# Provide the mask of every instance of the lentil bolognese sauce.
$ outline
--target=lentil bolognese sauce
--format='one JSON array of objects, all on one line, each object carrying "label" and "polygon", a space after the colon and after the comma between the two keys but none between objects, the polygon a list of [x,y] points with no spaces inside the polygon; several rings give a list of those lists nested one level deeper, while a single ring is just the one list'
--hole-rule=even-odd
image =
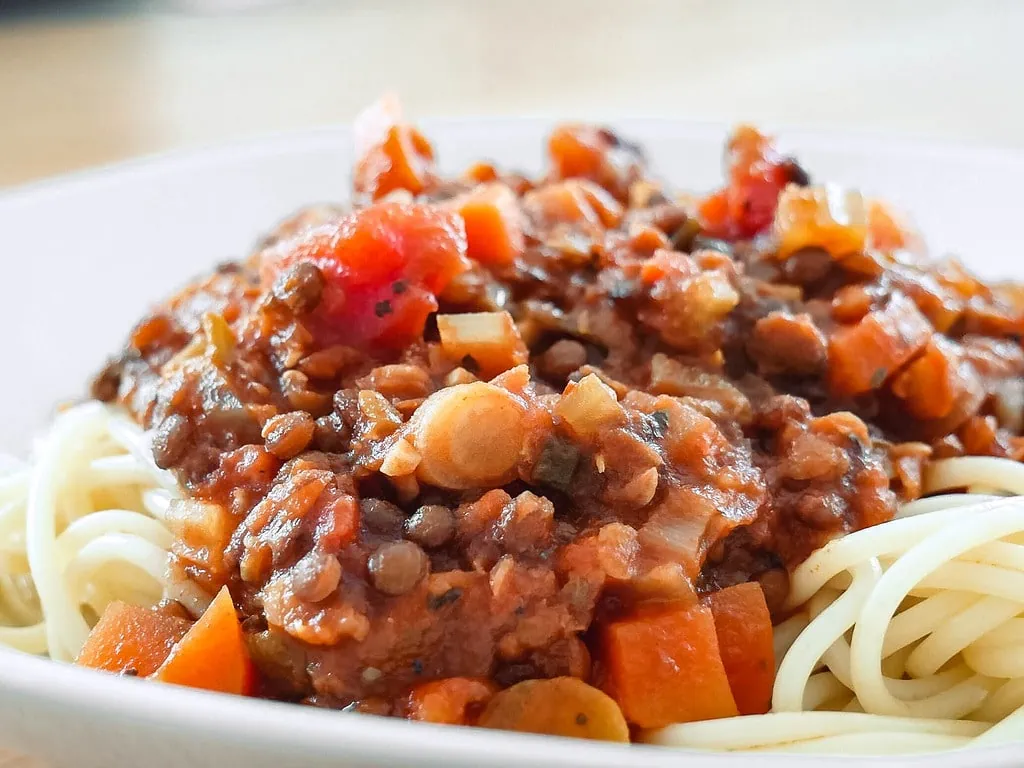
[{"label": "lentil bolognese sauce", "polygon": [[[1023,671],[1000,673],[986,648],[1019,648],[1020,603],[992,588],[923,581],[909,583],[876,633],[889,644],[871,656],[866,647],[872,597],[945,522],[1019,515],[1012,498],[1021,488],[1024,294],[1016,285],[984,285],[953,260],[928,261],[920,241],[882,202],[820,183],[754,128],[739,127],[726,144],[724,187],[704,197],[673,195],[649,174],[641,149],[608,130],[582,125],[559,126],[548,139],[549,171],[536,180],[480,162],[453,179],[439,175],[429,141],[384,102],[363,118],[351,205],[311,207],[279,225],[246,259],[221,265],[153,309],[93,383],[93,403],[66,412],[102,436],[82,466],[111,486],[73,515],[36,487],[32,467],[7,483],[8,508],[27,526],[27,569],[8,571],[1,585],[8,643],[117,673],[363,713],[623,741],[633,738],[695,747],[855,749],[854,737],[886,731],[870,748],[933,749],[968,744],[1024,704]],[[86,596],[45,570],[44,540],[84,554],[66,569],[94,575]],[[953,620],[974,610],[986,625],[932,664],[924,657]],[[163,591],[117,589],[89,568],[118,560],[134,574],[146,570]],[[873,531],[897,533],[858,555],[828,553]],[[1017,549],[1012,525],[973,545]],[[870,664],[895,704],[871,703]],[[105,555],[95,543],[104,536],[134,552]],[[1022,569],[976,557],[969,564]]]}]

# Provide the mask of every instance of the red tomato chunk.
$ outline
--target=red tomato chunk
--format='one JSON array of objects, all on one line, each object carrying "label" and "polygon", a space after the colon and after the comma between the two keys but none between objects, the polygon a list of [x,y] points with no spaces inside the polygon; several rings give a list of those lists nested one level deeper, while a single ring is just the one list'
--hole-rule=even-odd
[{"label": "red tomato chunk", "polygon": [[421,336],[428,315],[438,309],[437,296],[454,277],[469,268],[465,229],[459,214],[420,204],[381,203],[358,211],[289,243],[263,263],[264,282],[271,283],[299,262],[310,262],[319,268],[324,278],[323,296],[310,323],[311,331],[325,343],[344,343],[354,346],[384,345],[398,348]]}]

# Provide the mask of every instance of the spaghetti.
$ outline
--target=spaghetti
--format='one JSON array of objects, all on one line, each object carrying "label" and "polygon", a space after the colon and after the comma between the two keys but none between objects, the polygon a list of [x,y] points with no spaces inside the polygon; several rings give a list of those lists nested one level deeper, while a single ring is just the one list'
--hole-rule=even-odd
[{"label": "spaghetti", "polygon": [[16,467],[0,478],[0,643],[29,653],[46,654],[59,661],[73,661],[84,642],[95,619],[113,599],[151,606],[162,597],[167,575],[167,552],[173,538],[162,518],[178,487],[171,476],[154,466],[144,431],[114,409],[92,401],[67,410],[56,418],[46,436],[37,444],[32,467]]},{"label": "spaghetti", "polygon": [[1016,461],[996,458],[966,457],[933,462],[927,471],[925,491],[935,495],[904,505],[896,520],[835,539],[811,555],[792,575],[789,607],[799,612],[775,628],[778,668],[770,714],[670,726],[647,735],[654,744],[710,749],[842,753],[919,752],[1016,740],[1024,736],[1024,520],[1024,502],[1015,496],[948,492],[953,489],[982,487],[1003,494],[1024,494],[1024,468]]}]

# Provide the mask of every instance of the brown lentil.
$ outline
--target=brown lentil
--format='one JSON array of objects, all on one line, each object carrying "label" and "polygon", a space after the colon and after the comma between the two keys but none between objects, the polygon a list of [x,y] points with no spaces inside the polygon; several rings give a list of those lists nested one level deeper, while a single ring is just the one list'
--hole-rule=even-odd
[{"label": "brown lentil", "polygon": [[152,450],[155,463],[162,469],[167,469],[172,467],[181,460],[188,449],[192,433],[192,426],[186,417],[180,414],[172,414],[164,419],[154,432],[152,443]]},{"label": "brown lentil", "polygon": [[315,429],[314,421],[309,414],[304,411],[293,411],[288,413],[275,416],[268,420],[261,431],[267,450],[278,458],[285,460],[292,458],[305,450],[313,438]]},{"label": "brown lentil", "polygon": [[369,558],[368,569],[374,587],[381,592],[390,595],[400,595],[410,592],[426,575],[429,565],[428,558],[422,549],[410,540],[384,544]]},{"label": "brown lentil", "polygon": [[273,287],[273,295],[297,314],[305,314],[311,312],[320,302],[324,286],[324,278],[319,268],[308,262],[299,262],[276,281]]},{"label": "brown lentil", "polygon": [[414,514],[405,521],[405,533],[408,538],[427,548],[434,548],[442,546],[449,541],[455,531],[455,522],[453,514],[449,508],[438,504],[422,505]]}]

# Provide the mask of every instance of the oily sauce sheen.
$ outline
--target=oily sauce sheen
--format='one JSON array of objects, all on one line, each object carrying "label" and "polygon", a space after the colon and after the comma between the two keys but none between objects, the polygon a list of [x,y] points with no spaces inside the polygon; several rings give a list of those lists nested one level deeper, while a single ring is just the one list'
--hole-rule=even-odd
[{"label": "oily sauce sheen", "polygon": [[922,468],[931,458],[968,454],[1021,457],[1022,298],[1013,288],[983,285],[953,261],[925,263],[917,240],[879,203],[814,185],[813,177],[750,127],[737,130],[726,149],[726,185],[706,198],[677,199],[653,181],[639,149],[608,131],[579,125],[559,127],[549,141],[549,172],[535,180],[479,163],[455,179],[438,176],[429,143],[414,129],[396,122],[383,140],[362,146],[352,207],[310,207],[280,225],[249,255],[193,282],[143,319],[94,385],[97,398],[121,403],[152,433],[155,461],[178,475],[189,498],[172,506],[174,569],[212,593],[227,584],[238,608],[264,696],[381,714],[410,715],[409,691],[430,681],[466,677],[467,702],[524,680],[571,677],[602,683],[600,627],[652,603],[689,602],[725,586],[757,579],[774,611],[788,592],[787,570],[831,537],[890,519],[899,501],[919,496]]}]

